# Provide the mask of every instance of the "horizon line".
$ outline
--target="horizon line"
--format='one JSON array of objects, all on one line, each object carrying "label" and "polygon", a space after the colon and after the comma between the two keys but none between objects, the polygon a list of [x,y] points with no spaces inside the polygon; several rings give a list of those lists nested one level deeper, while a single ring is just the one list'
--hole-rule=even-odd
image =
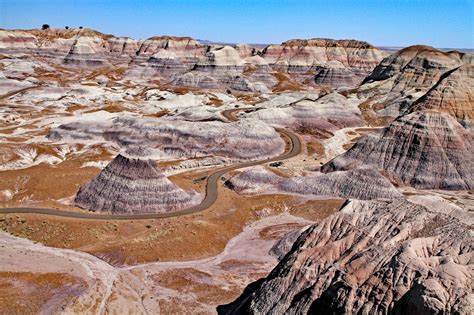
[{"label": "horizon line", "polygon": [[[408,45],[409,46],[385,44],[375,44],[364,39],[348,38],[315,37],[301,38],[296,37],[287,39],[278,43],[277,42],[271,43],[262,43],[222,41],[216,41],[209,39],[201,39],[187,35],[173,35],[167,34],[155,35],[145,38],[141,38],[124,35],[118,35],[107,32],[103,32],[93,28],[85,27],[70,27],[67,29],[64,27],[60,28],[51,26],[46,30],[61,30],[65,31],[70,30],[89,30],[118,38],[127,38],[138,41],[147,40],[157,37],[189,38],[197,41],[205,45],[235,45],[242,44],[266,46],[275,45],[279,45],[292,40],[301,40],[324,39],[334,40],[339,41],[350,40],[362,42],[365,42],[381,50],[392,50],[396,51],[413,46],[427,46],[444,51],[454,50],[474,52],[474,47],[437,47],[424,43]],[[7,31],[44,31],[40,28],[0,28],[0,30]]]}]

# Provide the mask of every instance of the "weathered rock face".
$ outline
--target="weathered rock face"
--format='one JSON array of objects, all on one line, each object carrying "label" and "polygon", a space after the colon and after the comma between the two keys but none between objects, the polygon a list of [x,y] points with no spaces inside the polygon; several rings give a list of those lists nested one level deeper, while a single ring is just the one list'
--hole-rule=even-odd
[{"label": "weathered rock face", "polygon": [[326,66],[316,67],[315,83],[319,85],[323,85],[335,88],[342,87],[351,87],[356,86],[360,83],[360,79],[350,68],[346,68],[343,64],[338,61],[330,61]]},{"label": "weathered rock face", "polygon": [[442,74],[447,71],[463,64],[462,58],[462,54],[455,52],[450,52],[446,53],[429,46],[411,46],[401,50],[396,53],[385,58],[382,61],[365,80],[367,82],[384,80],[396,76],[396,83],[392,89],[396,91],[405,91],[411,88],[429,88],[438,82]]},{"label": "weathered rock face", "polygon": [[474,274],[472,264],[474,237],[468,226],[454,215],[436,212],[404,200],[386,202],[377,201],[365,202],[351,202],[338,213],[307,229],[296,241],[291,249],[267,277],[251,284],[235,302],[218,308],[220,314],[292,314],[315,313],[342,314],[368,313],[381,314],[470,314],[474,308],[472,290]]},{"label": "weathered rock face", "polygon": [[322,167],[322,172],[353,169],[361,166],[370,165],[382,171],[393,180],[418,188],[427,189],[471,189],[474,184],[473,172],[474,168],[473,141],[471,134],[458,123],[453,117],[446,113],[433,111],[420,111],[399,117],[380,133],[366,136],[360,140],[347,152],[333,159]]},{"label": "weathered rock face", "polygon": [[320,174],[313,176],[305,176],[285,178],[277,175],[270,171],[260,168],[245,171],[229,180],[227,186],[240,193],[285,193],[318,196],[350,198],[365,200],[383,198],[388,199],[401,197],[401,195],[391,183],[379,173],[372,169],[359,169],[351,171],[347,171],[335,172],[327,174]]},{"label": "weathered rock face", "polygon": [[395,117],[407,110],[413,102],[430,90],[446,73],[466,64],[472,63],[472,56],[455,51],[451,52],[444,52],[428,46],[411,46],[401,50],[396,53],[385,58],[372,72],[364,81],[362,86],[358,90],[359,95],[370,98],[371,102],[376,105],[375,111],[384,116],[390,116]]},{"label": "weathered rock face", "polygon": [[422,97],[415,102],[409,109],[409,113],[421,110],[430,109],[449,113],[451,116],[455,117],[458,122],[467,128],[471,128],[474,117],[474,65],[463,65],[446,73],[440,81]]},{"label": "weathered rock face", "polygon": [[79,207],[95,211],[103,212],[122,213],[154,213],[175,210],[188,207],[199,202],[199,198],[197,194],[193,192],[186,192],[166,178],[157,168],[154,161],[143,159],[118,155],[109,164],[98,176],[80,189],[75,198],[75,204]]}]

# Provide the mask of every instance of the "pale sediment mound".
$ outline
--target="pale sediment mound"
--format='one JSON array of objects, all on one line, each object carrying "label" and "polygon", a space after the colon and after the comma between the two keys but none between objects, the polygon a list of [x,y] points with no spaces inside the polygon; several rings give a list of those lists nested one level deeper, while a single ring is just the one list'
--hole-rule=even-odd
[{"label": "pale sediment mound", "polygon": [[270,192],[276,189],[276,186],[285,179],[272,172],[262,167],[256,167],[251,169],[246,170],[226,181],[226,186],[235,191],[242,194]]},{"label": "pale sediment mound", "polygon": [[277,132],[270,126],[260,121],[253,119],[245,119],[230,123],[225,123],[216,121],[204,122],[174,121],[156,118],[140,118],[124,115],[115,119],[99,122],[95,121],[89,122],[79,121],[61,125],[51,131],[48,137],[56,141],[86,141],[110,142],[123,148],[140,146],[145,147],[161,159],[201,157],[212,155],[249,160],[277,156],[285,150],[285,143]]},{"label": "pale sediment mound", "polygon": [[393,180],[398,181],[417,188],[428,189],[435,189],[468,190],[474,187],[473,172],[474,168],[473,141],[471,134],[458,123],[453,117],[446,113],[434,111],[421,111],[401,116],[378,134],[371,134],[358,141],[353,147],[343,154],[333,159],[322,167],[323,172],[354,169],[363,166],[370,165],[382,171]]},{"label": "pale sediment mound", "polygon": [[126,213],[131,213],[135,214],[164,212],[188,207],[199,202],[199,198],[197,194],[193,192],[186,192],[173,183],[162,174],[157,168],[154,161],[144,159],[117,155],[98,176],[80,189],[75,198],[76,205],[82,208],[102,212],[110,212],[119,214]]},{"label": "pale sediment mound", "polygon": [[226,183],[228,187],[239,193],[282,193],[297,194],[313,196],[325,196],[360,199],[362,200],[377,199],[381,198],[385,199],[400,198],[401,194],[397,190],[390,182],[378,172],[372,169],[359,169],[351,171],[347,171],[335,172],[327,174],[320,174],[313,176],[304,176],[287,178],[279,176],[272,172],[263,168],[255,168],[243,172],[232,178]]},{"label": "pale sediment mound", "polygon": [[349,99],[336,92],[333,92],[316,99],[305,97],[305,93],[299,94],[299,99],[294,100],[282,97],[281,101],[277,96],[273,101],[264,102],[258,105],[258,110],[243,115],[250,117],[254,117],[272,124],[277,124],[292,127],[299,133],[312,132],[317,132],[324,133],[333,132],[343,127],[363,126],[365,123],[362,119],[357,100]]},{"label": "pale sediment mound", "polygon": [[284,191],[293,193],[329,196],[335,196],[345,198],[351,198],[363,200],[378,199],[382,198],[387,199],[398,198],[402,196],[393,185],[377,171],[370,169],[358,169],[356,170],[336,172],[328,174],[320,174],[316,176],[298,177],[282,182],[280,187]]},{"label": "pale sediment mound", "polygon": [[378,201],[363,202],[352,201],[339,212],[310,227],[300,235],[291,249],[267,277],[251,284],[237,300],[230,304],[218,307],[218,312],[222,314],[373,314],[471,314],[473,309],[473,273],[472,263],[474,238],[471,229],[458,218],[450,214],[439,213],[404,200],[386,202]]}]

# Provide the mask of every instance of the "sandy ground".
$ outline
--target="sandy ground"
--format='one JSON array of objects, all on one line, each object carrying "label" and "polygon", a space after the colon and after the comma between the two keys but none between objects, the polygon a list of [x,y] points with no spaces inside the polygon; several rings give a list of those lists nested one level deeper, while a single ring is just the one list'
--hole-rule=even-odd
[{"label": "sandy ground", "polygon": [[[288,232],[306,226],[313,222],[302,218],[293,216],[287,212],[276,215],[268,216],[245,227],[243,231],[229,241],[222,252],[215,256],[197,260],[174,262],[155,262],[129,266],[115,267],[92,255],[77,251],[50,247],[0,232],[0,255],[4,258],[0,267],[0,275],[7,273],[27,273],[39,276],[61,275],[62,282],[57,283],[57,287],[76,293],[75,299],[68,296],[55,299],[56,303],[47,303],[48,310],[61,310],[65,313],[91,312],[99,314],[131,313],[139,314],[163,312],[198,313],[215,313],[215,306],[234,300],[248,283],[266,275],[277,263],[276,258],[270,255],[269,251],[276,241]],[[28,292],[24,287],[1,287],[0,297],[4,290],[9,290],[11,294],[18,293],[20,309],[22,299],[35,297],[39,292]],[[37,311],[45,311],[44,306],[40,307]],[[32,281],[26,282],[32,288]]]}]

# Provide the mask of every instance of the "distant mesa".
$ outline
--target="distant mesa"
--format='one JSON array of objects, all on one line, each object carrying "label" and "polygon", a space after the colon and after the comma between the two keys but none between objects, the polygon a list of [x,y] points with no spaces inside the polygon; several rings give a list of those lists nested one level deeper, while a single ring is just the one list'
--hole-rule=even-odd
[{"label": "distant mesa", "polygon": [[[79,67],[95,67],[110,66],[119,62],[129,63],[125,76],[130,79],[154,79],[158,77],[170,83],[199,88],[228,88],[239,91],[270,92],[277,86],[279,91],[304,89],[305,82],[312,82],[313,85],[335,87],[356,87],[387,54],[366,42],[351,40],[317,39],[301,40],[290,40],[278,45],[270,45],[262,49],[259,45],[233,44],[205,44],[189,37],[157,36],[144,40],[140,40],[104,34],[90,29],[50,29],[43,30],[0,30],[0,53],[13,54],[34,53],[58,62]],[[281,77],[282,72],[287,75]],[[285,82],[280,81],[285,77]]]},{"label": "distant mesa", "polygon": [[[80,189],[75,198],[75,204],[82,208],[100,212],[110,212],[114,214],[133,214],[165,212],[185,208],[198,203],[200,198],[197,193],[185,191],[172,182],[161,173],[153,160],[132,156],[118,154],[99,175]],[[140,154],[143,150],[138,150]]]}]

